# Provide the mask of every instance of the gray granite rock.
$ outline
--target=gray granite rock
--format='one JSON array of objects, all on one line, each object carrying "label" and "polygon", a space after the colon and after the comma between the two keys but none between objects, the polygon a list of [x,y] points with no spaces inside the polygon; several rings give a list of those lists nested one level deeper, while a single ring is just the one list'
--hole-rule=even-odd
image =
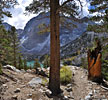
[{"label": "gray granite rock", "polygon": [[28,83],[28,85],[33,86],[34,86],[38,84],[42,83],[42,79],[38,77],[34,78]]}]

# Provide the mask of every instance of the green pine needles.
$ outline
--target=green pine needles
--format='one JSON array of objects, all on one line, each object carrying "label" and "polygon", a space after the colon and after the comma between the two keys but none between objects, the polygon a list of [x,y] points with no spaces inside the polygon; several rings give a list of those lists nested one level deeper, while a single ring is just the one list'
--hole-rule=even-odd
[{"label": "green pine needles", "polygon": [[90,2],[91,7],[90,8],[89,10],[91,14],[95,14],[94,15],[90,17],[90,19],[96,22],[98,22],[98,24],[93,25],[89,25],[88,27],[88,31],[94,31],[99,33],[100,32],[108,32],[108,0],[89,0]]}]

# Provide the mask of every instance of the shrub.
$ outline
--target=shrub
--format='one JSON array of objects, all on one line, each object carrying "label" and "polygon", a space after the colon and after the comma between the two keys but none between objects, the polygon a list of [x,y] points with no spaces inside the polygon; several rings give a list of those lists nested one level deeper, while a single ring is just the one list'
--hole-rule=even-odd
[{"label": "shrub", "polygon": [[48,85],[48,80],[46,78],[42,78],[42,85],[45,85],[43,86]]},{"label": "shrub", "polygon": [[60,77],[61,83],[66,85],[67,84],[71,82],[72,78],[72,72],[70,68],[66,66],[63,66],[60,70]]}]

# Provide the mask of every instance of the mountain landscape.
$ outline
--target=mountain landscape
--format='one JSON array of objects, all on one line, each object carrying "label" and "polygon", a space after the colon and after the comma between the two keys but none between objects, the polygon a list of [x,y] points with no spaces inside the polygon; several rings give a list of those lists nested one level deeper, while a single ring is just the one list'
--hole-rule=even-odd
[{"label": "mountain landscape", "polygon": [[[84,17],[84,18],[76,20],[69,19],[65,19],[66,22],[72,26],[68,28],[69,27],[63,26],[61,23],[60,28],[60,43],[61,49],[60,51],[61,55],[61,59],[67,59],[73,57],[70,63],[76,66],[81,66],[82,62],[82,59],[87,57],[87,52],[88,48],[92,47],[94,42],[95,38],[101,38],[99,39],[106,38],[106,39],[108,38],[108,34],[106,33],[99,33],[99,34],[95,32],[89,31],[87,29],[88,25],[92,25],[96,24],[88,19],[89,18]],[[35,58],[43,58],[43,56],[48,54],[49,56],[50,48],[50,34],[49,32],[39,33],[42,28],[38,27],[41,25],[46,24],[47,27],[50,23],[50,21],[49,19],[50,13],[43,13],[45,14],[41,14],[29,20],[26,25],[24,29],[25,30],[19,29],[17,29],[16,32],[18,33],[18,37],[20,41],[20,48],[21,52],[26,59],[28,59],[28,61],[34,61]],[[10,30],[12,26],[7,23],[3,23],[4,27],[5,25],[6,30]],[[79,51],[79,55],[78,53]],[[31,65],[33,65],[32,63]]]},{"label": "mountain landscape", "polygon": [[108,100],[108,1],[106,0],[0,0],[0,100]]},{"label": "mountain landscape", "polygon": [[[99,33],[91,32],[87,31],[88,24],[94,25],[93,24],[95,23],[89,20],[86,17],[81,19],[75,21],[75,20],[72,21],[68,19],[68,23],[71,22],[71,27],[67,28],[66,26],[62,26],[61,24],[60,31],[60,35],[61,55],[61,59],[66,58],[72,57],[73,55],[77,55],[77,52],[80,51],[80,56],[79,54],[73,62],[72,60],[72,64],[77,65],[81,65],[81,58],[85,58],[86,56],[87,48],[92,46],[93,43],[95,38],[99,37],[100,38],[106,38],[108,37],[107,33],[103,33],[97,34]],[[41,57],[46,54],[49,54],[50,48],[50,33],[48,32],[43,33],[39,33],[40,30],[39,25],[42,24],[46,24],[46,26],[48,26],[50,22],[49,17],[50,14],[48,13],[44,13],[46,14],[41,14],[29,20],[26,25],[24,29],[25,30],[19,29],[17,29],[18,37],[20,41],[21,53],[29,60],[33,60],[38,57],[40,58]],[[3,23],[4,27],[5,25],[6,30],[10,30],[12,26],[7,23]],[[74,26],[72,25],[73,23],[74,25]],[[79,62],[76,61],[78,60]],[[74,27],[75,26],[77,27]]]},{"label": "mountain landscape", "polygon": [[[50,46],[50,33],[48,32],[46,32],[42,34],[39,33],[39,25],[42,24],[46,24],[46,26],[48,26],[50,22],[49,17],[49,13],[45,13],[47,14],[41,14],[36,17],[33,18],[29,20],[24,29],[24,30],[21,29],[17,29],[18,36],[20,40],[20,45],[22,54],[28,58],[34,59],[35,58],[38,56],[43,56],[41,55],[49,54]],[[87,29],[88,24],[92,24],[94,23],[90,21],[86,18],[82,18],[84,19],[80,19],[75,21],[68,20],[68,24],[69,23],[71,27],[67,28],[69,27],[63,26],[61,23],[60,30],[60,43],[61,47],[62,47],[71,42],[79,37],[88,30]],[[11,25],[7,24],[8,23],[3,23],[3,24],[7,30],[10,30],[11,29]],[[74,25],[74,26],[72,25],[73,23]],[[74,27],[75,26],[77,27]]]}]

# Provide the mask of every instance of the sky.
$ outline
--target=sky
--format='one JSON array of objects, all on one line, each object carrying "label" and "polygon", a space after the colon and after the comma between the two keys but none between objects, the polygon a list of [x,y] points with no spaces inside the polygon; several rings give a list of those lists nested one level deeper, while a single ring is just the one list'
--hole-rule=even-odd
[{"label": "sky", "polygon": [[9,9],[9,10],[11,13],[12,14],[12,18],[5,17],[4,20],[4,22],[8,22],[7,23],[14,26],[18,29],[24,29],[25,26],[28,21],[32,18],[36,16],[36,14],[30,14],[26,15],[24,14],[25,10],[25,7],[29,5],[33,0],[17,0],[19,4],[20,5],[17,5],[13,8]]},{"label": "sky", "polygon": [[[18,29],[24,29],[25,26],[28,21],[32,18],[36,16],[36,14],[30,14],[26,15],[24,14],[25,10],[25,7],[29,5],[33,0],[17,0],[19,4],[20,5],[17,5],[13,8],[10,9],[11,15],[12,13],[12,18],[5,17],[4,20],[4,22],[6,22],[11,25],[16,27]],[[81,16],[88,16],[89,12],[88,13],[89,3],[85,0],[81,0],[83,4],[83,12]],[[66,0],[61,0],[64,1]],[[79,6],[79,3],[78,4]]]}]

